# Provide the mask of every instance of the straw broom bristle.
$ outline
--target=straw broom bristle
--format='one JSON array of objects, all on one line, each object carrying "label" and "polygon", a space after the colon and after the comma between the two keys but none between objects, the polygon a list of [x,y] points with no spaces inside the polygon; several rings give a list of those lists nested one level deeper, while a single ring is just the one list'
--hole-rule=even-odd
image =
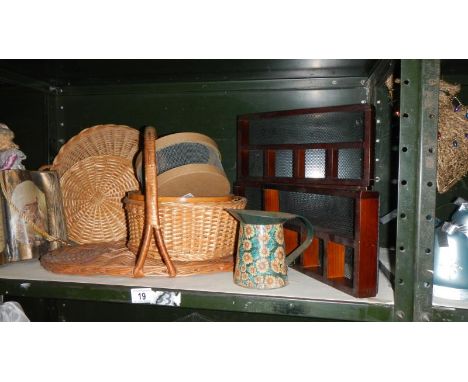
[{"label": "straw broom bristle", "polygon": [[460,92],[460,85],[453,84],[440,80],[439,105],[439,113],[438,126],[439,136],[438,140],[437,189],[440,194],[446,192],[468,173],[468,140],[465,136],[468,132],[468,122],[463,112],[454,112],[451,98]]}]

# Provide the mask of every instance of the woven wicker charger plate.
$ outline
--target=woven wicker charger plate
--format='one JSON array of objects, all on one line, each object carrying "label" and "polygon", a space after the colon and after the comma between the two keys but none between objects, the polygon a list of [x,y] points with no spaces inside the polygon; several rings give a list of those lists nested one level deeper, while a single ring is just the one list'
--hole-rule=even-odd
[{"label": "woven wicker charger plate", "polygon": [[106,242],[124,240],[127,234],[126,221],[123,205],[123,199],[128,191],[137,190],[139,186],[130,161],[122,157],[106,155],[89,157],[79,161],[63,174],[60,180],[63,197],[69,239],[80,244],[87,243]]},{"label": "woven wicker charger plate", "polygon": [[104,124],[87,128],[71,138],[62,146],[59,152],[54,159],[51,169],[57,171],[60,177],[70,168],[79,161],[86,158],[95,156],[110,155],[118,156],[133,161],[138,149],[140,135],[138,130],[125,125]]},{"label": "woven wicker charger plate", "polygon": [[[72,247],[62,247],[41,257],[41,265],[47,270],[55,273],[77,275],[99,275],[122,276],[132,277],[136,258],[134,254],[126,248],[125,243],[121,242],[105,243],[96,243],[79,245]],[[228,272],[233,270],[233,256],[226,257],[208,261],[191,261],[187,262],[173,261],[177,271],[177,276],[186,276],[217,272]],[[152,259],[148,258],[145,263],[144,268],[145,276],[167,276],[167,269],[164,263],[159,259]]]}]

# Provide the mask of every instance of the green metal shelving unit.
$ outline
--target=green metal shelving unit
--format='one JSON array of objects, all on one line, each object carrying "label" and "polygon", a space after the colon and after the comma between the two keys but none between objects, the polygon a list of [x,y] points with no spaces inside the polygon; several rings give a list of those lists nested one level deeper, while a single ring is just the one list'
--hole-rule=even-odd
[{"label": "green metal shelving unit", "polygon": [[396,259],[395,290],[395,317],[399,320],[420,320],[429,321],[431,317],[432,295],[432,273],[434,232],[437,132],[438,88],[439,63],[435,61],[405,60],[401,64],[400,127],[398,197],[398,222],[396,248],[398,255]]},{"label": "green metal shelving unit", "polygon": [[[179,308],[181,316],[198,311],[225,314],[222,319],[234,320],[246,314],[243,319],[307,320],[394,321],[468,320],[468,309],[432,305],[433,230],[436,200],[437,129],[438,87],[440,72],[440,60],[286,60],[210,61],[202,60],[192,67],[186,62],[125,62],[121,79],[117,63],[70,62],[68,70],[59,62],[53,62],[53,76],[47,71],[47,64],[39,63],[35,78],[33,65],[26,65],[22,71],[15,71],[15,62],[0,62],[0,101],[10,99],[10,109],[0,115],[17,133],[17,141],[25,151],[32,151],[29,167],[33,168],[50,161],[64,142],[83,128],[94,124],[115,122],[137,126],[155,122],[161,134],[198,126],[198,131],[211,135],[219,144],[228,178],[233,182],[235,174],[235,124],[237,115],[263,111],[360,103],[374,104],[376,119],[375,172],[374,187],[381,194],[381,215],[397,208],[394,305],[355,301],[351,302],[301,299],[192,291],[185,291],[180,308],[131,307],[129,287],[97,284],[16,279],[0,279],[0,293],[5,299],[14,298],[50,304],[57,313],[63,304],[79,306],[91,302],[115,305],[129,317],[138,309],[154,312],[159,310],[161,319],[178,316],[173,311]],[[399,145],[392,141],[391,102],[384,80],[397,67],[401,67]],[[37,149],[38,142],[29,142],[27,138],[33,120],[41,134],[44,150]],[[391,225],[380,228],[381,246],[391,246]],[[28,103],[41,107],[28,119],[23,116]],[[392,160],[399,158],[397,181],[392,173]],[[91,76],[93,64],[99,69],[102,77]],[[16,108],[11,96],[20,98],[24,101]]]},{"label": "green metal shelving unit", "polygon": [[[307,300],[292,298],[247,295],[227,293],[213,293],[201,291],[182,291],[182,301],[180,307],[170,308],[152,305],[148,305],[147,309],[183,309],[179,318],[185,318],[185,310],[205,311],[204,316],[208,311],[229,313],[226,317],[230,320],[236,320],[236,314],[261,314],[262,319],[278,321],[300,319],[354,321],[391,321],[393,316],[393,309],[391,305],[381,304],[369,304],[362,302],[347,302],[316,300]],[[6,290],[8,296],[24,298],[49,299],[53,300],[55,309],[61,310],[63,302],[70,305],[78,301],[92,301],[110,303],[118,303],[127,305],[128,312],[122,314],[123,320],[131,320],[131,309],[136,307],[131,302],[130,287],[122,286],[56,282],[48,281],[14,280],[8,281],[4,279],[0,281],[0,289],[4,295]],[[158,292],[166,289],[158,288]],[[141,305],[136,308],[141,310]],[[165,315],[160,318],[164,320]],[[78,309],[80,304],[76,304]]]}]

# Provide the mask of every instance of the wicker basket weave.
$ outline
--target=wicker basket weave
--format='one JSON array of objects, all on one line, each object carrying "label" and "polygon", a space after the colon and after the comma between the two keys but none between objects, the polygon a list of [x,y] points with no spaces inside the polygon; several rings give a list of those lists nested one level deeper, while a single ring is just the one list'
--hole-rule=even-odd
[{"label": "wicker basket weave", "polygon": [[[248,200],[242,197],[232,196],[219,197],[181,198],[159,197],[159,217],[165,244],[171,258],[175,261],[200,261],[211,260],[233,255],[235,251],[235,245],[238,222],[224,209],[244,209]],[[129,232],[129,239],[127,246],[132,252],[137,253],[142,239],[145,213],[144,196],[135,192],[128,195],[124,202],[128,220]],[[147,256],[154,258],[160,258],[155,242],[153,237]]]},{"label": "wicker basket weave", "polygon": [[128,126],[111,124],[103,124],[84,129],[63,145],[51,165],[42,166],[39,170],[53,170],[58,173],[61,184],[69,238],[79,244],[125,240],[127,236],[125,214],[122,202],[126,192],[138,189],[138,182],[134,174],[132,162],[138,150],[140,137],[139,131]]},{"label": "wicker basket weave", "polygon": [[126,240],[127,232],[123,200],[128,191],[138,190],[139,185],[129,160],[118,156],[104,155],[89,157],[79,161],[66,171],[60,179],[69,238],[78,244]]},{"label": "wicker basket weave", "polygon": [[468,122],[465,116],[465,112],[455,112],[452,103],[452,97],[456,96],[460,91],[460,85],[453,84],[440,80],[439,105],[438,136],[437,191],[442,194],[449,190],[468,173],[468,140],[466,135],[468,131]]},{"label": "wicker basket weave", "polygon": [[[62,274],[83,275],[94,275],[123,276],[132,277],[136,259],[135,254],[128,250],[124,242],[109,243],[97,243],[85,244],[69,247],[62,247],[45,255],[40,258],[41,265],[49,271]],[[175,262],[177,270],[177,276],[187,276],[218,272],[228,272],[233,270],[233,262],[232,255],[215,261]],[[160,259],[147,258],[144,265],[144,272],[145,276],[168,276],[168,271],[164,262]]]},{"label": "wicker basket weave", "polygon": [[119,156],[132,162],[138,150],[140,135],[138,130],[124,125],[106,124],[104,125],[98,125],[84,129],[65,143],[61,148],[59,152],[54,159],[51,169],[57,171],[60,177],[77,162],[88,157],[107,155]]},{"label": "wicker basket weave", "polygon": [[[223,208],[245,208],[246,199],[238,197],[198,198],[183,199],[179,198],[157,198],[157,186],[155,156],[154,152],[155,128],[147,127],[145,133],[145,152],[150,153],[144,158],[152,158],[145,162],[145,189],[147,198],[136,192],[130,193],[125,202],[130,225],[130,244],[132,252],[127,249],[122,242],[94,243],[61,248],[40,258],[42,266],[50,271],[59,273],[92,275],[97,274],[141,277],[145,275],[189,275],[206,273],[232,271],[234,246],[238,222],[226,212]],[[154,237],[158,238],[158,244],[161,249],[161,257],[156,249]],[[174,261],[170,258],[166,246],[173,251]],[[148,250],[155,257],[147,259]],[[163,239],[161,231],[165,231],[168,237]],[[143,231],[149,235],[142,238]],[[89,195],[84,195],[85,199],[89,201]],[[90,162],[97,157],[89,158]]]}]

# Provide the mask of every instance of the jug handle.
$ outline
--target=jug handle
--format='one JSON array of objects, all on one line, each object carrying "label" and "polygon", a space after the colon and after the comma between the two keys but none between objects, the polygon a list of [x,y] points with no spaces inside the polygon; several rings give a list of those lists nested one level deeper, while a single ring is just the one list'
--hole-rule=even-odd
[{"label": "jug handle", "polygon": [[313,226],[311,224],[305,217],[299,215],[295,215],[294,217],[300,219],[304,225],[306,229],[306,238],[303,243],[286,257],[286,263],[288,266],[298,257],[303,253],[313,240],[314,232]]}]

